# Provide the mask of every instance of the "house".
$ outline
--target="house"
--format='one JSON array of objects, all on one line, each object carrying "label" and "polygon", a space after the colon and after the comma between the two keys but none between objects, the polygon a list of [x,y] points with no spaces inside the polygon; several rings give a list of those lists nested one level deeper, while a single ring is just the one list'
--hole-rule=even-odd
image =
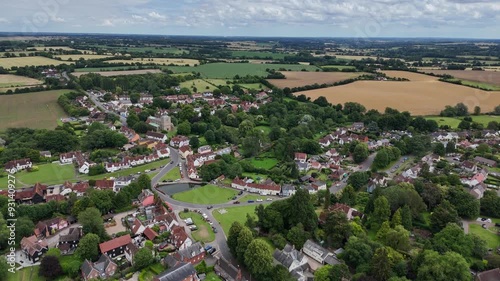
[{"label": "house", "polygon": [[360,131],[364,130],[364,123],[362,122],[354,122],[351,127],[350,129],[354,131]]},{"label": "house", "polygon": [[156,222],[160,222],[160,221],[164,223],[166,227],[166,231],[172,231],[172,230],[175,226],[179,226],[179,224],[175,215],[175,213],[171,212],[158,217],[156,217],[155,220]]},{"label": "house", "polygon": [[170,146],[175,147],[181,147],[189,145],[189,138],[185,136],[178,135],[174,137],[170,140]]},{"label": "house", "polygon": [[310,163],[308,162],[304,162],[296,161],[297,168],[299,172],[307,172],[311,167]]},{"label": "house", "polygon": [[72,192],[74,192],[77,196],[78,197],[83,196],[88,188],[90,187],[88,183],[89,182],[81,182],[77,183],[71,187]]},{"label": "house", "polygon": [[340,264],[341,262],[337,259],[336,255],[309,239],[304,243],[302,250],[303,253],[313,260],[323,265],[327,264],[331,265]]},{"label": "house", "polygon": [[156,151],[156,152],[159,158],[163,158],[162,159],[170,156],[170,149],[168,148],[164,148],[162,149]]},{"label": "house", "polygon": [[266,180],[265,182],[258,184],[253,182],[253,180],[245,179],[240,179],[237,177],[231,182],[231,187],[242,190],[245,190],[251,193],[258,193],[262,195],[279,195],[281,191],[281,186],[277,184],[270,180]]},{"label": "house", "polygon": [[288,184],[286,184],[282,186],[281,193],[282,196],[287,197],[294,195],[296,193],[296,189],[295,186]]},{"label": "house", "polygon": [[21,247],[21,249],[25,255],[28,259],[30,262],[34,263],[38,262],[43,254],[48,251],[48,244],[46,239],[38,239],[35,234],[34,236],[26,237],[22,238],[21,243],[20,241]]},{"label": "house", "polygon": [[326,190],[327,187],[325,182],[319,181],[315,181],[310,185],[317,191],[322,190]]},{"label": "house", "polygon": [[204,154],[212,152],[212,149],[210,145],[205,145],[200,147],[199,147],[197,151],[198,151],[199,154]]},{"label": "house", "polygon": [[493,160],[487,159],[483,157],[477,156],[474,159],[476,162],[482,165],[485,165],[489,167],[496,167],[496,162]]},{"label": "house", "polygon": [[25,159],[14,160],[10,161],[5,164],[5,170],[10,173],[13,174],[17,173],[19,171],[31,168],[32,167],[32,163],[30,159],[28,158],[23,158]]},{"label": "house", "polygon": [[343,212],[346,216],[348,220],[352,220],[356,217],[363,218],[363,214],[357,210],[347,205],[339,203],[337,203],[332,206],[329,206],[328,210],[322,211],[319,217],[320,224],[324,224],[326,221],[328,216],[331,212],[338,211]]},{"label": "house", "polygon": [[421,169],[422,168],[418,165],[415,166],[403,172],[402,176],[405,178],[409,178],[413,179],[417,178],[419,173]]},{"label": "house", "polygon": [[487,190],[485,184],[483,183],[479,183],[470,190],[469,193],[470,194],[476,199],[480,199],[483,198],[484,194],[485,191]]},{"label": "house", "polygon": [[324,148],[330,146],[331,142],[329,137],[323,137],[325,138],[321,138],[319,141],[320,146]]},{"label": "house", "polygon": [[103,190],[110,189],[114,191],[115,189],[115,181],[113,180],[96,180],[95,183],[95,189]]},{"label": "house", "polygon": [[500,268],[496,268],[487,271],[479,272],[476,276],[475,281],[499,281],[500,279]]},{"label": "house", "polygon": [[274,260],[278,263],[282,265],[299,281],[307,281],[307,278],[304,273],[304,269],[308,268],[308,259],[306,255],[295,249],[295,247],[287,243],[283,250],[275,249],[273,256]]},{"label": "house", "polygon": [[466,161],[462,162],[461,166],[465,171],[474,173],[475,172],[477,171],[477,167],[473,162],[469,161]]},{"label": "house", "polygon": [[182,158],[185,159],[190,155],[193,155],[193,151],[191,150],[190,146],[183,146],[179,148],[179,153]]},{"label": "house", "polygon": [[334,157],[339,156],[339,153],[335,150],[337,149],[331,149],[329,150],[324,154],[328,157]]},{"label": "house", "polygon": [[205,251],[203,246],[200,242],[196,242],[190,246],[176,252],[172,255],[175,259],[181,262],[186,263],[190,263],[194,265],[200,262],[204,259],[205,255]]},{"label": "house", "polygon": [[241,269],[239,267],[237,268],[228,261],[223,257],[219,258],[218,258],[214,267],[216,274],[226,281],[245,281],[247,280],[243,277]]},{"label": "house", "polygon": [[54,219],[44,220],[46,221],[41,221],[36,224],[34,232],[37,237],[47,237],[54,234],[58,231],[68,227],[68,222],[63,218],[52,218]]},{"label": "house", "polygon": [[146,227],[146,228],[143,233],[143,234],[148,240],[153,241],[158,235],[158,233],[152,229],[148,227]]},{"label": "house", "polygon": [[296,162],[305,163],[307,160],[307,154],[305,153],[296,153],[295,152],[294,159]]},{"label": "house", "polygon": [[114,275],[118,268],[117,264],[113,262],[109,256],[103,253],[97,262],[93,262],[85,260],[81,267],[81,271],[83,280],[88,281],[86,280],[101,279],[106,279]]},{"label": "house", "polygon": [[124,177],[119,177],[114,180],[115,182],[115,186],[127,186],[132,183],[133,177],[131,176],[122,176]]},{"label": "house", "polygon": [[191,263],[179,263],[173,267],[172,267],[158,275],[153,278],[153,281],[198,281],[200,280],[198,276],[195,269]]},{"label": "house", "polygon": [[46,158],[51,158],[52,156],[51,152],[49,151],[40,151],[40,156]]},{"label": "house", "polygon": [[141,206],[146,207],[153,205],[154,205],[154,195],[152,191],[148,189],[143,189],[141,193],[140,195],[139,193],[138,199],[141,204]]},{"label": "house", "polygon": [[170,239],[171,239],[173,245],[179,250],[185,249],[190,246],[192,245],[192,241],[187,234],[184,228],[185,227],[178,226],[174,226],[171,231],[171,235]]},{"label": "house", "polygon": [[68,234],[59,236],[59,240],[57,244],[57,248],[61,251],[62,254],[67,254],[73,252],[77,247],[80,240],[82,236],[82,228],[80,227],[73,227],[69,229]]},{"label": "house", "polygon": [[146,228],[145,227],[142,223],[138,218],[135,218],[135,219],[131,227],[131,231],[134,236],[140,235],[144,232]]},{"label": "house", "polygon": [[100,252],[107,255],[112,258],[116,257],[125,253],[125,249],[130,242],[131,244],[131,238],[130,234],[126,234],[128,235],[118,237],[109,241],[101,243],[99,245]]},{"label": "house", "polygon": [[164,143],[167,139],[167,136],[164,134],[156,132],[151,131],[147,131],[146,136],[146,138],[155,140],[160,141]]}]

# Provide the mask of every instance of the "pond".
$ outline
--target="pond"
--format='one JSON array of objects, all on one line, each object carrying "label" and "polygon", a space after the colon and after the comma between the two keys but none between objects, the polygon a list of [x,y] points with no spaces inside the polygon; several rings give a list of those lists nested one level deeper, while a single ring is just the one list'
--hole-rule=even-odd
[{"label": "pond", "polygon": [[172,183],[174,184],[169,184],[163,185],[158,187],[158,190],[170,196],[177,193],[189,190],[194,187],[201,186],[196,184],[180,183]]}]

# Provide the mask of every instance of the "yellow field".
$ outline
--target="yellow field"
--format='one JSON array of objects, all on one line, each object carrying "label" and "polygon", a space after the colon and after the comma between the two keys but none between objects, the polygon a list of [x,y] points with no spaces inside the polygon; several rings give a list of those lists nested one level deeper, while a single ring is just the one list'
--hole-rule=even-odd
[{"label": "yellow field", "polygon": [[0,66],[6,69],[9,69],[13,67],[34,66],[54,65],[67,64],[73,64],[73,62],[68,62],[55,60],[50,58],[35,56],[37,57],[26,57],[4,58],[0,58]]},{"label": "yellow field", "polygon": [[454,105],[461,102],[467,105],[471,111],[474,106],[480,106],[482,112],[487,112],[492,111],[495,106],[500,105],[500,92],[478,90],[473,88],[438,81],[437,78],[421,74],[401,71],[386,71],[387,76],[407,78],[410,82],[382,81],[359,81],[345,85],[296,93],[296,95],[304,94],[314,100],[320,96],[324,96],[333,104],[349,102],[357,102],[363,105],[369,109],[376,109],[380,111],[384,111],[386,107],[396,108],[401,111],[408,111],[415,115],[436,115],[447,105]]},{"label": "yellow field", "polygon": [[103,55],[84,54],[80,54],[76,55],[61,55],[55,56],[65,61],[69,60],[70,59],[74,61],[79,59],[82,58],[86,60],[91,59],[99,59],[112,57],[113,56]]},{"label": "yellow field", "polygon": [[11,89],[15,90],[14,89],[21,86],[33,86],[42,84],[44,82],[32,78],[14,75],[6,74],[0,74],[0,92],[5,92]]},{"label": "yellow field", "polygon": [[145,58],[143,59],[139,58],[135,58],[131,60],[111,60],[107,62],[112,63],[131,63],[152,64],[158,64],[163,65],[163,64],[167,65],[171,64],[178,65],[188,65],[192,66],[196,64],[200,64],[198,60],[191,59],[173,58]]}]

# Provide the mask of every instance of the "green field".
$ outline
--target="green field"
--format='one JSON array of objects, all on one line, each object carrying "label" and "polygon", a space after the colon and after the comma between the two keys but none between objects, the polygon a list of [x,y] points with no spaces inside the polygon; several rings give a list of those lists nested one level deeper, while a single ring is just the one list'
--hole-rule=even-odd
[{"label": "green field", "polygon": [[264,77],[268,75],[265,69],[273,69],[278,70],[281,68],[293,71],[300,71],[305,68],[308,71],[316,71],[317,67],[313,66],[305,65],[274,64],[260,64],[238,63],[211,63],[194,67],[176,66],[171,66],[163,67],[163,69],[167,69],[173,71],[174,73],[195,72],[199,72],[203,78],[232,78],[236,75],[242,76],[251,75],[255,75]]},{"label": "green field", "polygon": [[268,126],[256,126],[255,128],[260,130],[264,132],[263,133],[267,135],[271,132],[271,128]]},{"label": "green field", "polygon": [[213,272],[211,272],[207,274],[205,279],[203,280],[208,281],[222,281],[222,279]]},{"label": "green field", "polygon": [[160,180],[161,181],[169,180],[173,181],[181,178],[180,170],[177,166],[171,170],[164,175]]},{"label": "green field", "polygon": [[178,49],[180,48],[170,47],[123,47],[113,46],[93,45],[88,45],[85,47],[98,48],[96,49],[108,50],[112,51],[128,53],[129,52],[139,52],[143,53],[160,54],[181,54],[188,51]]},{"label": "green field", "polygon": [[199,213],[191,212],[180,212],[179,215],[181,219],[184,219],[191,218],[198,229],[195,231],[191,231],[191,234],[193,238],[197,241],[206,243],[211,242],[215,240],[215,234],[212,229],[209,223],[207,223]]},{"label": "green field", "polygon": [[[61,165],[57,163],[52,163],[48,164],[36,165],[40,169],[35,172],[31,172],[23,171],[16,173],[16,186],[17,188],[32,186],[38,182],[47,185],[53,185],[63,183],[69,180],[74,180],[75,176],[75,169],[73,165]],[[7,188],[7,181],[0,181],[0,188]]]},{"label": "green field", "polygon": [[231,51],[231,53],[232,57],[236,58],[245,59],[268,59],[277,60],[284,59],[285,56],[289,56],[289,54],[281,53],[275,53],[267,51],[246,51],[240,50],[242,51]]},{"label": "green field", "polygon": [[275,166],[279,161],[277,159],[273,158],[261,158],[257,159],[252,157],[251,162],[253,165],[254,166],[258,168],[262,168],[268,170],[269,170]]},{"label": "green field", "polygon": [[454,82],[458,82],[459,80],[462,85],[471,87],[478,88],[488,91],[500,91],[500,86],[495,85],[487,83],[475,81],[466,80],[462,79],[455,78],[451,79],[447,79],[444,81]]},{"label": "green field", "polygon": [[354,66],[338,65],[323,65],[325,66],[321,66],[321,68],[326,69],[336,68],[340,70],[347,69],[355,69],[355,67]]},{"label": "green field", "polygon": [[221,225],[226,235],[228,234],[232,223],[237,221],[244,225],[248,213],[256,219],[258,218],[255,214],[255,209],[257,205],[247,205],[249,206],[234,207],[230,207],[224,208],[227,212],[223,214],[218,213],[220,209],[215,209],[212,213],[217,220]]},{"label": "green field", "polygon": [[[425,119],[430,120],[434,120],[437,122],[439,126],[446,125],[450,126],[452,128],[458,128],[458,126],[462,119],[457,117],[447,117],[433,116],[431,117],[425,117]],[[487,126],[489,122],[494,121],[500,122],[500,116],[480,115],[478,116],[470,116],[474,122],[477,122],[481,124],[485,127]]]},{"label": "green field", "polygon": [[224,188],[209,184],[201,187],[194,188],[188,191],[177,193],[173,195],[173,199],[184,202],[192,203],[197,204],[218,204],[225,203],[231,200],[237,193],[234,189]]},{"label": "green field", "polygon": [[168,157],[167,159],[164,159],[146,164],[123,170],[118,171],[113,173],[107,173],[99,175],[91,176],[83,175],[78,178],[81,180],[87,180],[92,179],[96,180],[101,179],[113,177],[117,177],[126,176],[140,172],[140,173],[144,173],[145,170],[151,170],[167,164],[171,161]]},{"label": "green field", "polygon": [[469,233],[475,234],[482,238],[482,239],[486,241],[489,248],[494,248],[494,249],[500,246],[500,235],[496,234],[497,230],[494,226],[493,230],[487,229],[482,228],[482,226],[478,224],[474,223],[470,223],[469,226]]},{"label": "green field", "polygon": [[6,281],[45,281],[46,279],[42,277],[38,276],[38,274],[39,266],[35,266],[31,267],[27,267],[15,272],[16,273],[8,273]]},{"label": "green field", "polygon": [[182,88],[183,87],[188,88],[194,92],[193,87],[195,87],[197,92],[202,92],[206,90],[208,90],[212,91],[217,88],[213,85],[202,79],[194,79],[196,80],[191,80],[180,83],[180,87]]},{"label": "green field", "polygon": [[239,85],[243,88],[250,90],[260,90],[268,88],[262,84],[258,83],[253,83],[251,84],[237,84]]},{"label": "green field", "polygon": [[263,196],[259,195],[249,194],[250,195],[246,195],[238,199],[241,202],[247,202],[248,200],[252,200],[256,201],[258,199],[263,199],[261,200],[266,201],[267,196]]}]

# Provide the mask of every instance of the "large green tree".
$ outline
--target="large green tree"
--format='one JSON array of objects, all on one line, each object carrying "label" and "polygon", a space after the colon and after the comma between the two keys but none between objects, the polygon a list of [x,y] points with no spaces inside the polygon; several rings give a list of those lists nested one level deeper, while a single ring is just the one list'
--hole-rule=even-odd
[{"label": "large green tree", "polygon": [[363,143],[360,143],[356,145],[356,146],[353,153],[353,158],[354,162],[359,164],[367,159],[369,155],[369,152],[367,144]]},{"label": "large green tree", "polygon": [[78,221],[82,226],[83,233],[90,234],[92,233],[97,235],[103,240],[108,237],[104,229],[103,220],[101,214],[99,210],[93,207],[91,207],[79,213],[78,217]]},{"label": "large green tree", "polygon": [[227,240],[228,246],[231,252],[235,257],[236,255],[236,251],[238,244],[238,237],[240,233],[243,228],[243,226],[240,222],[236,221],[231,225],[228,235]]},{"label": "large green tree", "polygon": [[99,248],[98,248],[100,241],[100,237],[95,234],[90,233],[85,235],[84,236],[80,241],[79,240],[77,251],[76,249],[76,254],[82,258],[83,259],[87,259],[91,261],[96,260],[99,254]]},{"label": "large green tree", "polygon": [[146,248],[140,248],[136,253],[133,258],[133,262],[134,266],[137,270],[140,270],[150,265],[154,262],[154,258],[150,249]]},{"label": "large green tree", "polygon": [[268,246],[265,241],[258,239],[254,239],[248,246],[245,252],[244,257],[244,261],[251,273],[257,276],[267,275],[272,269],[273,259],[272,254]]},{"label": "large green tree", "polygon": [[470,281],[471,277],[468,264],[464,258],[460,254],[452,252],[447,252],[441,255],[438,252],[427,250],[422,253],[422,263],[418,266],[417,281],[426,281],[430,280],[437,281],[447,281],[451,280],[462,281]]},{"label": "large green tree", "polygon": [[457,212],[453,205],[449,201],[445,200],[441,204],[436,207],[430,217],[430,224],[431,228],[434,232],[438,232],[444,228],[445,228],[448,223],[459,223],[459,217]]},{"label": "large green tree", "polygon": [[350,236],[351,230],[347,217],[345,213],[340,211],[335,211],[328,214],[324,227],[325,234],[327,238],[327,242],[331,247],[337,248],[342,247],[344,243],[348,238]]},{"label": "large green tree", "polygon": [[238,236],[238,244],[236,250],[236,255],[237,259],[241,262],[245,262],[245,253],[249,245],[254,239],[252,231],[248,228],[244,227],[240,232]]}]

